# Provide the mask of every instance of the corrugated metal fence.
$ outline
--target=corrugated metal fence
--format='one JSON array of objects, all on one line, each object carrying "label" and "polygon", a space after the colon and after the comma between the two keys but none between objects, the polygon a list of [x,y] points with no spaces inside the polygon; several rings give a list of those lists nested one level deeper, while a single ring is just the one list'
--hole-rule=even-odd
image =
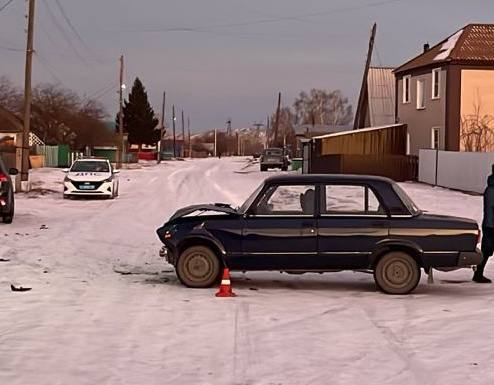
[{"label": "corrugated metal fence", "polygon": [[419,150],[419,181],[433,185],[471,192],[482,193],[486,187],[487,177],[491,174],[494,161],[494,152],[461,152],[430,150]]}]

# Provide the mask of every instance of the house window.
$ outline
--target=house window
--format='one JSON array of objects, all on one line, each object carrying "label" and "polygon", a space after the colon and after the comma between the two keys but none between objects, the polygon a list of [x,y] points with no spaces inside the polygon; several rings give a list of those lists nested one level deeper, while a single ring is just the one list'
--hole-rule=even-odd
[{"label": "house window", "polygon": [[407,132],[406,139],[406,155],[410,155],[410,144],[411,146],[410,139],[410,133]]},{"label": "house window", "polygon": [[417,101],[416,108],[419,109],[423,109],[425,108],[424,87],[424,80],[417,80]]},{"label": "house window", "polygon": [[440,97],[440,76],[441,70],[442,69],[438,68],[432,70],[432,99],[439,99]]},{"label": "house window", "polygon": [[434,149],[439,149],[439,135],[440,133],[439,128],[432,128],[431,133],[431,148]]},{"label": "house window", "polygon": [[404,76],[402,81],[403,83],[403,94],[402,99],[403,103],[409,103],[410,101],[410,91],[411,77],[409,74],[408,76]]}]

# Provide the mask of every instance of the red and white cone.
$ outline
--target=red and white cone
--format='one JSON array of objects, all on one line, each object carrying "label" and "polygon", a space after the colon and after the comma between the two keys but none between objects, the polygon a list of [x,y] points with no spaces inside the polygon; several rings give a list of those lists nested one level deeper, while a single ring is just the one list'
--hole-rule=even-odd
[{"label": "red and white cone", "polygon": [[221,283],[219,289],[219,291],[215,294],[217,298],[218,297],[235,297],[236,295],[232,290],[230,279],[229,269],[228,268],[224,268]]}]

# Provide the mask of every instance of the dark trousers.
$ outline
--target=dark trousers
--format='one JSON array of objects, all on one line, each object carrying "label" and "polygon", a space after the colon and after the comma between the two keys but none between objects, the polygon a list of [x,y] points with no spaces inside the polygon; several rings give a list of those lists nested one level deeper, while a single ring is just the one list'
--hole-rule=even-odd
[{"label": "dark trousers", "polygon": [[476,270],[476,274],[483,275],[485,267],[490,256],[494,255],[494,228],[482,227],[482,236],[481,249],[483,257],[482,263],[478,265]]}]

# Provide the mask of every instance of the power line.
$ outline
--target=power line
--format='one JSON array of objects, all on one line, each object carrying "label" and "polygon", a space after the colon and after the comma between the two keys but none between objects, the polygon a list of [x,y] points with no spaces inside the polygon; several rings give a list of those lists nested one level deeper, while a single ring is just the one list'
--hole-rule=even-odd
[{"label": "power line", "polygon": [[57,19],[50,6],[48,0],[43,0],[49,15],[55,26],[59,31],[63,37],[64,39],[74,52],[79,59],[80,60],[87,66],[88,64],[84,57],[81,55],[72,42],[70,37],[69,37],[64,29]]},{"label": "power line", "polygon": [[139,30],[145,32],[207,32],[207,30],[228,28],[264,24],[277,23],[283,21],[299,21],[303,18],[309,18],[353,11],[363,9],[381,6],[383,5],[405,1],[406,0],[383,0],[377,2],[360,5],[341,8],[324,11],[305,13],[298,15],[284,16],[261,19],[234,23],[229,23],[195,27],[174,27]]},{"label": "power line", "polygon": [[0,12],[7,8],[14,0],[7,0],[7,2],[2,6],[0,6]]},{"label": "power line", "polygon": [[8,51],[17,52],[22,52],[26,51],[24,49],[8,47],[0,45],[0,49]]},{"label": "power line", "polygon": [[34,53],[37,58],[42,65],[45,69],[52,77],[55,81],[56,83],[61,84],[63,83],[52,68],[48,61],[36,51],[34,51]]},{"label": "power line", "polygon": [[98,62],[102,61],[98,58],[97,58],[94,52],[88,45],[77,30],[74,25],[71,21],[60,0],[55,0],[57,6],[65,21],[73,33],[79,41],[84,47],[92,56],[96,58]]},{"label": "power line", "polygon": [[114,91],[116,92],[118,88],[118,82],[114,81],[113,81],[109,84],[108,84],[104,87],[90,94],[85,96],[85,99],[89,100],[92,99],[96,100],[100,99],[108,94],[109,92]]}]

